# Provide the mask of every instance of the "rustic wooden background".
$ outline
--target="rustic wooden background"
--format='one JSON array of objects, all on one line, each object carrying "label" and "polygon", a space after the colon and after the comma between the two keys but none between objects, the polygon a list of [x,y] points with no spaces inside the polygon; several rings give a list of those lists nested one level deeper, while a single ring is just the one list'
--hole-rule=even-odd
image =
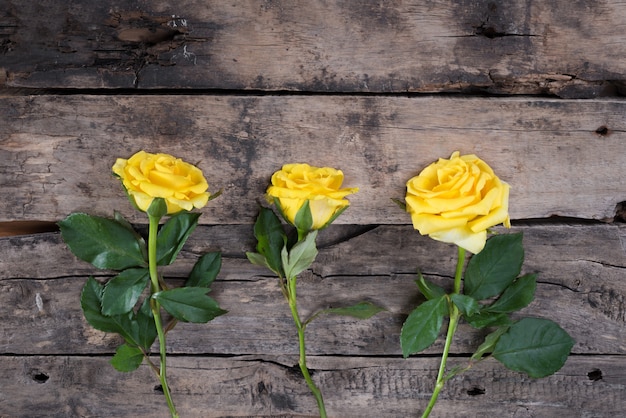
[{"label": "rustic wooden background", "polygon": [[[495,361],[487,361],[447,383],[433,417],[619,417],[626,411],[626,247],[625,202],[626,83],[626,13],[623,3],[615,0],[416,1],[184,0],[37,1],[0,0],[0,349],[0,417],[165,417],[165,401],[148,366],[129,374],[118,373],[107,363],[119,340],[88,327],[79,308],[79,292],[89,274],[104,280],[111,276],[73,258],[53,224],[75,210],[108,216],[117,208],[139,225],[146,221],[132,211],[110,168],[117,157],[126,157],[140,149],[172,153],[201,166],[213,190],[223,189],[225,194],[202,210],[201,224],[168,275],[183,278],[201,252],[221,249],[225,262],[212,294],[229,313],[205,325],[181,324],[168,336],[174,399],[183,417],[316,416],[315,402],[295,369],[297,354],[295,331],[275,278],[246,261],[244,252],[253,249],[252,223],[270,175],[284,163],[300,161],[343,168],[347,186],[361,187],[348,210],[320,236],[318,261],[299,280],[299,299],[304,313],[366,298],[388,309],[367,321],[325,316],[312,323],[307,332],[311,368],[324,393],[331,417],[408,417],[423,409],[432,391],[442,340],[424,354],[402,359],[398,336],[405,317],[421,300],[414,283],[416,267],[443,286],[451,285],[454,263],[452,247],[420,236],[390,198],[404,196],[404,182],[431,161],[457,150],[482,156],[511,187],[512,230],[524,232],[525,272],[539,272],[536,299],[524,314],[554,318],[577,342],[562,371],[539,381],[507,370]],[[463,364],[484,335],[463,325],[453,346],[452,364]]]}]

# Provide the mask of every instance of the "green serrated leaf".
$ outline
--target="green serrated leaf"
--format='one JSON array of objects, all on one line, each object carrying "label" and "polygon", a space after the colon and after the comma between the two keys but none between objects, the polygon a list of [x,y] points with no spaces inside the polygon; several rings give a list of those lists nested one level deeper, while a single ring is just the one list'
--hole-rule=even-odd
[{"label": "green serrated leaf", "polygon": [[480,310],[480,306],[477,301],[473,298],[469,296],[461,294],[452,294],[451,297],[452,302],[453,302],[464,316],[471,316],[477,314]]},{"label": "green serrated leaf", "polygon": [[492,236],[487,242],[483,250],[471,258],[465,271],[464,284],[464,293],[479,301],[498,295],[511,284],[520,273],[524,257],[524,250],[522,244],[522,233]]},{"label": "green serrated leaf", "polygon": [[58,223],[63,238],[74,255],[80,259],[88,262],[101,269],[123,270],[130,267],[141,267],[146,265],[140,242],[134,233],[130,231],[123,225],[111,219],[93,216],[82,213],[74,213]]},{"label": "green serrated leaf", "polygon": [[205,323],[226,312],[219,307],[216,301],[207,295],[208,289],[196,287],[183,287],[163,291],[155,293],[153,296],[161,305],[170,314],[180,321],[196,323]]},{"label": "green serrated leaf", "polygon": [[286,277],[291,278],[295,277],[300,273],[310,267],[318,253],[315,242],[317,234],[317,229],[308,233],[303,240],[296,243],[286,255],[286,250],[280,254],[283,262],[283,266]]},{"label": "green serrated leaf", "polygon": [[107,316],[124,314],[129,312],[133,309],[141,294],[148,284],[149,280],[149,269],[139,268],[137,269],[130,269],[124,270],[106,284],[103,291],[101,303],[102,309],[102,313]]},{"label": "green serrated leaf", "polygon": [[402,353],[405,358],[414,353],[420,352],[433,344],[440,332],[444,317],[448,311],[447,300],[444,296],[423,303],[414,310],[409,315],[403,325],[400,336]]},{"label": "green serrated leaf", "polygon": [[157,265],[168,265],[174,262],[174,261],[190,235],[197,226],[200,213],[195,213],[183,211],[171,217],[168,220],[160,229],[157,236]]},{"label": "green serrated leaf", "polygon": [[133,347],[126,344],[123,344],[118,347],[114,356],[110,361],[111,365],[118,371],[123,372],[130,372],[136,370],[141,364],[143,362],[144,356],[141,350],[137,347]]},{"label": "green serrated leaf", "polygon": [[493,351],[493,357],[500,361],[508,368],[515,371],[523,372],[534,378],[540,378],[548,376],[559,370],[564,364],[574,344],[574,340],[559,325],[548,319],[534,318],[524,318],[514,324],[500,337]]},{"label": "green serrated leaf", "polygon": [[136,324],[132,319],[132,313],[129,313],[120,315],[106,316],[102,314],[101,309],[102,294],[104,290],[104,286],[99,283],[92,277],[90,277],[83,288],[81,295],[81,307],[86,320],[91,326],[100,331],[120,334],[127,342],[138,345],[134,337]]},{"label": "green serrated leaf", "polygon": [[345,307],[324,309],[325,310],[320,311],[320,314],[326,314],[324,313],[339,315],[344,316],[348,316],[360,319],[367,319],[371,317],[380,312],[385,311],[385,309],[378,306],[370,302],[366,301],[363,301],[353,305]]},{"label": "green serrated leaf", "polygon": [[487,312],[483,310],[483,311],[473,315],[464,317],[468,324],[475,328],[480,329],[487,327],[494,326],[498,326],[509,325],[511,321],[506,313],[497,313]]},{"label": "green serrated leaf", "polygon": [[287,239],[281,223],[279,219],[271,209],[261,207],[254,228],[254,234],[257,240],[257,250],[259,254],[265,258],[265,264],[270,270],[274,272],[280,277],[284,277],[284,273],[281,258],[281,252],[285,245]]},{"label": "green serrated leaf", "polygon": [[422,276],[421,272],[418,271],[418,280],[415,281],[421,293],[425,296],[427,300],[435,299],[440,297],[446,294],[444,289],[427,280]]},{"label": "green serrated leaf", "polygon": [[529,305],[533,300],[536,287],[536,274],[527,274],[517,279],[508,287],[504,291],[500,297],[492,304],[485,308],[485,310],[491,312],[508,313],[517,311]]},{"label": "green serrated leaf", "polygon": [[157,332],[152,311],[150,305],[150,299],[145,299],[135,316],[136,328],[136,332],[133,339],[136,341],[138,346],[142,348],[148,353],[157,336]]},{"label": "green serrated leaf", "polygon": [[500,337],[508,330],[509,326],[502,326],[497,329],[486,336],[484,342],[477,348],[476,352],[472,355],[471,360],[476,361],[482,359],[485,354],[492,352]]},{"label": "green serrated leaf", "polygon": [[221,252],[213,252],[211,253],[207,253],[200,257],[194,266],[185,285],[187,287],[200,287],[209,288],[217,276],[220,271],[222,263]]}]

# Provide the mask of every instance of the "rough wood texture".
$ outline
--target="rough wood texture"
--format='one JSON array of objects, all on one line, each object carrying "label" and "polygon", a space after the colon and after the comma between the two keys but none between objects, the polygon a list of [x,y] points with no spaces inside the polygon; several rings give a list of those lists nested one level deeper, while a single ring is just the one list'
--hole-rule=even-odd
[{"label": "rough wood texture", "polygon": [[[450,286],[454,261],[449,246],[420,236],[408,226],[380,226],[336,225],[320,235],[320,253],[312,271],[299,280],[300,309],[306,315],[320,308],[368,298],[388,309],[365,322],[339,317],[321,317],[310,325],[307,334],[314,377],[323,387],[332,417],[405,417],[425,406],[436,374],[438,358],[419,355],[407,360],[400,359],[399,332],[405,316],[421,301],[414,283],[416,266],[442,286]],[[523,231],[526,253],[525,272],[539,272],[536,299],[522,314],[555,318],[578,341],[564,368],[551,378],[536,380],[508,371],[495,361],[486,361],[447,384],[435,416],[473,416],[477,411],[504,416],[534,416],[611,417],[626,407],[626,370],[624,366],[626,323],[626,228],[615,225],[532,225],[519,225],[514,230]],[[160,394],[152,389],[158,384],[147,367],[136,373],[119,374],[106,363],[119,341],[86,325],[77,302],[86,276],[111,277],[73,258],[56,233],[0,239],[0,306],[13,306],[13,315],[4,318],[0,343],[0,380],[12,383],[0,392],[0,413],[25,417],[43,408],[53,416],[161,416],[164,411]],[[315,416],[315,403],[293,367],[298,360],[293,325],[275,278],[244,260],[243,253],[254,245],[250,225],[204,226],[196,231],[167,276],[183,278],[200,252],[222,250],[226,261],[212,294],[229,313],[206,325],[180,324],[167,338],[172,355],[170,373],[179,407],[189,417],[252,416]],[[481,341],[482,333],[461,325],[453,346],[454,364],[463,364]],[[425,354],[435,354],[441,351],[441,339]]]},{"label": "rough wood texture", "polygon": [[[300,308],[305,317],[319,309],[367,299],[388,309],[369,320],[362,321],[341,317],[327,316],[317,319],[308,329],[311,340],[308,347],[311,354],[358,355],[400,355],[399,332],[406,315],[422,301],[414,284],[416,267],[441,286],[450,287],[454,261],[450,246],[422,237],[409,226],[382,226],[361,232],[352,226],[338,226],[335,231],[320,238],[320,255],[310,273],[302,276],[299,282]],[[620,242],[626,241],[626,229],[608,225],[518,227],[525,235],[526,262],[523,270],[539,274],[536,300],[523,313],[527,316],[552,317],[558,311],[558,322],[578,341],[572,352],[579,354],[626,354],[626,342],[622,336],[626,333],[626,256]],[[0,263],[0,306],[14,306],[13,315],[2,322],[5,339],[0,340],[0,352],[23,354],[112,353],[119,341],[91,329],[83,320],[78,301],[86,277],[93,275],[105,279],[111,276],[73,258],[56,233],[0,240],[0,251],[6,256]],[[170,350],[180,354],[295,354],[297,350],[292,321],[276,279],[263,269],[253,266],[245,259],[244,252],[254,248],[251,226],[203,227],[196,233],[168,274],[172,278],[186,277],[199,253],[218,249],[224,253],[224,267],[211,293],[229,313],[204,326],[180,323],[168,339]],[[453,352],[459,354],[472,353],[485,335],[465,325],[460,330]],[[440,353],[443,340],[427,352]]]},{"label": "rough wood texture", "polygon": [[212,191],[224,188],[224,195],[204,209],[203,223],[251,223],[272,173],[284,162],[308,162],[314,165],[331,165],[345,170],[347,186],[359,186],[362,190],[351,198],[353,205],[338,222],[363,224],[408,223],[409,219],[390,199],[404,196],[406,181],[438,157],[447,157],[455,150],[479,154],[512,188],[510,213],[514,219],[548,217],[552,215],[612,220],[617,203],[626,198],[623,180],[617,173],[620,167],[626,167],[626,153],[617,152],[626,140],[625,102],[617,100],[597,101],[577,101],[509,98],[491,99],[299,96],[80,96],[7,97],[0,104],[0,186],[7,197],[0,202],[0,220],[58,220],[75,210],[110,216],[115,208],[134,218],[140,219],[127,202],[118,181],[108,174],[117,157],[128,157],[140,149],[170,153],[199,164],[206,174]]},{"label": "rough wood texture", "polygon": [[626,75],[626,46],[622,40],[625,14],[622,3],[616,0],[584,1],[555,0],[540,2],[528,0],[501,3],[487,0],[471,1],[394,1],[384,2],[350,1],[214,1],[186,0],[174,2],[162,0],[141,1],[119,0],[97,3],[87,0],[29,2],[2,0],[0,10],[0,85],[12,87],[51,88],[191,88],[353,92],[439,92],[548,93],[566,97],[594,97],[621,92]]},{"label": "rough wood texture", "polygon": [[[109,216],[116,208],[144,227],[146,219],[131,209],[118,182],[109,175],[114,160],[138,151],[169,152],[201,166],[214,192],[222,187],[224,195],[204,209],[200,225],[166,276],[174,283],[181,282],[199,255],[207,251],[222,250],[224,263],[212,295],[230,312],[206,325],[181,324],[169,335],[170,379],[182,417],[315,417],[315,403],[297,370],[295,330],[275,278],[246,260],[243,253],[253,248],[252,223],[270,176],[282,163],[299,161],[339,167],[346,173],[346,185],[360,187],[348,211],[319,236],[320,253],[312,269],[299,278],[300,309],[305,316],[320,308],[368,299],[388,309],[366,321],[337,317],[319,317],[307,330],[310,366],[326,397],[330,416],[337,418],[404,418],[424,409],[433,387],[442,340],[425,353],[402,360],[398,338],[403,320],[421,300],[414,282],[416,268],[443,287],[450,287],[454,261],[451,247],[421,236],[408,225],[410,219],[389,200],[403,197],[405,182],[427,164],[454,151],[479,154],[512,186],[511,209],[515,230],[524,231],[525,271],[540,274],[535,300],[522,314],[553,317],[577,342],[563,369],[547,379],[533,380],[489,360],[447,383],[433,417],[558,417],[615,418],[626,411],[626,231],[625,142],[626,86],[625,9],[618,0],[579,1],[407,0],[382,1],[188,0],[32,1],[0,0],[0,337],[0,417],[162,417],[166,406],[148,367],[124,375],[107,364],[119,340],[88,327],[79,308],[79,292],[89,274],[103,281],[113,276],[74,259],[53,224],[74,210]],[[454,342],[452,363],[464,365],[483,335],[462,324]],[[9,236],[34,230],[45,234]]]},{"label": "rough wood texture", "polygon": [[[460,417],[481,416],[549,418],[558,417],[619,417],[626,408],[625,387],[626,366],[621,356],[595,356],[594,358],[574,357],[556,374],[544,379],[529,379],[500,367],[493,360],[476,365],[471,371],[448,382],[431,417]],[[6,418],[40,416],[69,417],[108,417],[165,418],[167,414],[162,394],[154,389],[156,379],[146,366],[130,374],[112,373],[106,358],[85,356],[7,356],[2,358],[0,380],[11,383],[1,389],[0,412]],[[308,389],[292,367],[297,361],[295,356],[276,357],[268,355],[222,358],[209,356],[172,357],[169,363],[170,380],[181,416],[193,418],[240,417],[315,417],[317,412],[314,400],[308,394]],[[324,387],[329,416],[345,418],[403,418],[416,415],[427,404],[438,365],[435,358],[351,358],[327,356],[321,357],[310,356],[314,380]]]}]

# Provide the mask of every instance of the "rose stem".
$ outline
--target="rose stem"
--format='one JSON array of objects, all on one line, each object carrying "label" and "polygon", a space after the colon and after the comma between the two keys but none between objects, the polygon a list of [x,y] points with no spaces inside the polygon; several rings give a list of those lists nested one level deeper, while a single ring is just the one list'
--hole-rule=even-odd
[{"label": "rose stem", "polygon": [[[429,403],[422,416],[422,418],[428,417],[434,406],[445,383],[451,376],[445,378],[444,376],[446,368],[446,364],[451,344],[457,327],[460,314],[459,310],[451,300],[448,300],[449,317],[450,316],[446,338],[443,352],[439,369],[435,387]],[[455,273],[453,292],[454,295],[460,293],[462,273],[465,260],[465,249],[458,247],[458,258]]]},{"label": "rose stem", "polygon": [[[160,312],[160,305],[157,300],[151,297],[150,304],[153,315],[159,341],[160,355],[160,366],[159,379],[171,414],[173,418],[178,418],[179,416],[173,403],[166,377],[166,344],[165,335],[162,324]],[[160,291],[157,268],[157,235],[160,218],[149,215],[149,221],[148,254],[150,276],[151,280],[151,296]]]},{"label": "rose stem", "polygon": [[290,309],[297,329],[299,342],[299,366],[304,377],[308,385],[316,400],[321,418],[325,418],[327,417],[324,403],[320,389],[315,384],[311,378],[306,363],[305,333],[304,335],[306,325],[302,323],[297,309],[296,294],[296,277],[288,278],[288,300]]}]

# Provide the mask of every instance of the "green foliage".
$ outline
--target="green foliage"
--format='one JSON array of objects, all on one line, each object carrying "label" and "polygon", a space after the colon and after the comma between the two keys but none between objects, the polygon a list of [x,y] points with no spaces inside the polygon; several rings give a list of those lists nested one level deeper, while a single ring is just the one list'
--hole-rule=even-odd
[{"label": "green foliage", "polygon": [[200,214],[182,211],[170,218],[160,229],[157,236],[157,265],[168,265],[174,262],[175,259],[190,235],[197,226]]},{"label": "green foliage", "polygon": [[524,252],[522,244],[522,233],[497,235],[490,238],[482,251],[471,258],[467,266],[464,279],[464,293],[478,300],[486,299],[497,295],[510,285],[520,273],[524,257]]},{"label": "green foliage", "polygon": [[222,259],[221,258],[221,253],[217,252],[210,253],[207,253],[200,257],[194,266],[185,284],[186,287],[202,287],[209,288],[217,276],[221,268]]},{"label": "green foliage", "polygon": [[562,367],[574,343],[571,337],[555,323],[547,319],[529,318],[513,321],[508,315],[529,305],[533,300],[536,287],[536,274],[528,274],[518,277],[524,258],[522,243],[522,233],[514,234],[493,236],[487,242],[483,251],[473,256],[466,267],[464,281],[464,293],[454,293],[447,295],[443,289],[429,282],[419,273],[416,281],[421,293],[429,300],[416,308],[405,321],[401,334],[401,346],[404,357],[423,350],[432,344],[437,337],[444,317],[449,314],[445,301],[448,297],[463,319],[476,328],[498,327],[487,335],[470,360],[479,361],[490,353],[510,369],[526,373],[532,377],[543,377],[554,373]]},{"label": "green foliage", "polygon": [[82,213],[74,213],[58,223],[61,231],[62,237],[72,252],[80,259],[90,263],[100,269],[123,270],[130,267],[147,267],[147,261],[144,257],[145,251],[141,247],[146,244],[141,240],[123,224],[111,219],[93,216]]},{"label": "green foliage", "polygon": [[320,314],[332,314],[344,316],[348,316],[360,319],[367,319],[380,312],[386,310],[370,302],[363,301],[353,305],[345,307],[324,309],[325,310],[320,311]]},{"label": "green foliage", "polygon": [[130,312],[137,302],[141,294],[145,289],[149,281],[149,273],[148,269],[142,268],[138,269],[132,268],[121,272],[106,284],[102,297],[102,313],[107,316],[116,315]]},{"label": "green foliage", "polygon": [[551,375],[560,369],[564,364],[575,342],[564,330],[551,320],[538,318],[523,318],[511,326],[500,338],[495,345],[492,355],[511,370],[519,371],[527,374],[531,377],[539,378]]},{"label": "green foliage", "polygon": [[425,279],[422,274],[418,270],[418,280],[416,280],[416,284],[417,284],[421,293],[425,296],[427,300],[438,298],[446,294],[444,289]]},{"label": "green foliage", "polygon": [[118,347],[114,356],[110,361],[111,365],[117,370],[121,372],[130,372],[136,370],[141,364],[143,362],[144,354],[139,348],[131,346],[127,344],[123,344]]},{"label": "green foliage", "polygon": [[186,322],[201,323],[205,323],[227,312],[220,308],[215,300],[205,294],[209,291],[207,288],[193,287],[183,287],[157,292],[152,297],[159,302],[164,309],[178,320]]},{"label": "green foliage", "polygon": [[274,212],[270,209],[261,207],[254,228],[254,235],[257,240],[257,244],[256,248],[258,253],[246,253],[247,257],[253,264],[265,266],[280,277],[286,277],[282,265],[281,251],[286,244],[287,239],[280,221]]},{"label": "green foliage", "polygon": [[[100,331],[119,334],[125,341],[117,350],[110,363],[119,371],[131,371],[137,369],[158,336],[154,313],[159,311],[159,302],[175,319],[191,322],[206,322],[226,312],[220,308],[215,300],[206,295],[221,267],[221,253],[208,253],[200,257],[194,266],[184,287],[154,292],[155,288],[162,286],[162,281],[155,276],[151,287],[146,240],[117,212],[113,219],[102,218],[76,212],[59,223],[63,238],[75,255],[99,268],[117,270],[118,274],[104,285],[91,277],[86,281],[81,294],[81,307],[88,323]],[[152,250],[158,265],[167,265],[173,262],[198,223],[199,215],[183,211],[171,217],[161,228],[156,236],[156,246]],[[164,199],[155,199],[149,209],[151,225],[157,224],[166,207]],[[139,303],[147,287],[151,289],[152,297],[146,297]]]},{"label": "green foliage", "polygon": [[303,240],[299,241],[288,251],[285,245],[281,252],[282,267],[287,278],[293,278],[303,271],[310,267],[318,253],[315,241],[318,232],[315,230],[308,233]]},{"label": "green foliage", "polygon": [[448,311],[448,305],[446,295],[425,302],[412,311],[405,321],[401,331],[401,345],[402,353],[405,358],[414,353],[424,350],[434,343],[441,329],[444,317]]},{"label": "green foliage", "polygon": [[312,213],[311,213],[309,201],[307,199],[305,202],[296,214],[294,221],[294,225],[301,234],[305,234],[310,231],[311,231],[313,223]]}]

